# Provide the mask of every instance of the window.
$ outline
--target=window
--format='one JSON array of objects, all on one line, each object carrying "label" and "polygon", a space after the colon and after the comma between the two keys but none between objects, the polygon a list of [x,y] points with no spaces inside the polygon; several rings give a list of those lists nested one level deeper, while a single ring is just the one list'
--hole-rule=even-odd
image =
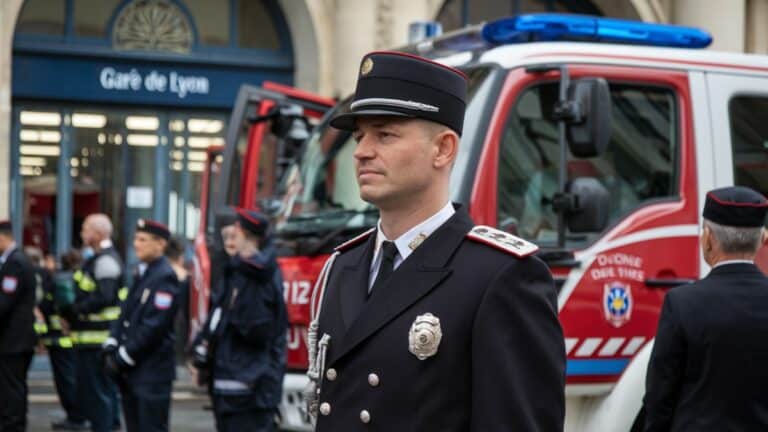
[{"label": "window", "polygon": [[107,36],[107,25],[115,9],[119,4],[121,0],[74,0],[74,31],[77,36],[97,38],[103,38]]},{"label": "window", "polygon": [[[606,153],[596,158],[580,159],[569,156],[567,168],[569,180],[579,177],[597,178],[610,193],[610,223],[615,222],[633,209],[650,200],[676,195],[676,172],[677,140],[674,92],[664,88],[612,83],[611,87],[612,107],[612,137]],[[552,109],[558,97],[558,83],[547,83],[530,87],[522,93],[511,111],[502,139],[500,150],[498,189],[498,223],[501,228],[543,244],[555,244],[557,235],[557,216],[552,207],[552,197],[558,190],[559,149],[557,124],[552,118]],[[567,233],[567,240],[575,246],[590,242],[598,233],[579,234]]]},{"label": "window", "polygon": [[734,171],[734,183],[737,185],[750,187],[760,192],[764,195],[768,195],[768,97],[754,96],[737,96],[730,101],[729,110],[731,128]]},{"label": "window", "polygon": [[26,0],[20,13],[16,27],[16,32],[63,36],[65,28],[65,0]]},{"label": "window", "polygon": [[185,3],[194,18],[198,35],[198,43],[205,45],[221,46],[225,46],[229,45],[230,18],[230,3],[226,1],[211,2],[210,0],[186,0]]},{"label": "window", "polygon": [[276,50],[280,50],[280,43],[277,30],[265,2],[259,1],[239,1],[238,25],[239,33],[239,47],[246,48]]}]

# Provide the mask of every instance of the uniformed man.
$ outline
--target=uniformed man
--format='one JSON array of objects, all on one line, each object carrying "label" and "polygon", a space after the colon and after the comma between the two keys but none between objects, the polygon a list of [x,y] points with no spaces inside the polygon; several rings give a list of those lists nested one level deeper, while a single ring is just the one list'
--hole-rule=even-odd
[{"label": "uniformed man", "polygon": [[563,431],[565,353],[562,329],[558,321],[555,286],[547,266],[534,256],[537,246],[490,227],[474,226],[465,208],[449,202],[449,178],[459,147],[465,108],[466,78],[462,72],[415,56],[391,52],[374,52],[363,57],[351,112],[333,118],[332,126],[353,131],[358,143],[354,153],[361,197],[381,210],[378,227],[338,247],[321,276],[310,332],[310,379],[320,387],[308,389],[309,410],[317,413],[318,432],[367,430],[386,431]]},{"label": "uniformed man", "polygon": [[77,376],[77,399],[81,405],[82,411],[91,424],[91,430],[98,432],[112,431],[116,421],[117,399],[115,385],[101,367],[101,348],[109,336],[109,330],[120,314],[120,294],[125,282],[122,261],[111,239],[114,227],[106,214],[91,214],[84,221],[81,230],[82,243],[93,250],[93,254],[84,263],[81,271],[75,273],[76,291],[74,302],[60,306],[62,315],[71,331],[70,336],[75,348]]},{"label": "uniformed man", "polygon": [[172,383],[175,378],[174,324],[179,286],[176,275],[164,254],[171,233],[165,225],[151,220],[138,219],[133,244],[136,256],[140,261],[138,274],[134,278],[128,297],[123,304],[120,318],[112,328],[110,338],[105,345],[104,356],[104,367],[115,378],[121,391],[123,409],[127,432],[151,432],[168,430]]},{"label": "uniformed man", "polygon": [[11,221],[0,221],[0,404],[0,432],[18,432],[26,430],[27,401],[28,388],[26,382],[27,374],[32,358],[37,339],[34,328],[35,289],[36,285],[34,270],[30,262],[18,248],[13,236]]},{"label": "uniformed man", "polygon": [[753,263],[756,252],[766,240],[765,227],[768,202],[762,195],[752,189],[737,186],[713,190],[707,194],[703,212],[703,225],[700,242],[704,260],[713,268],[705,278],[691,285],[675,288],[667,293],[662,310],[647,373],[645,402],[646,414],[645,430],[649,432],[688,431],[768,431],[768,347],[768,280]]},{"label": "uniformed man", "polygon": [[238,253],[231,261],[225,272],[220,296],[213,304],[212,312],[194,347],[198,366],[212,369],[212,381],[211,389],[217,430],[221,432],[251,431],[262,432],[274,430],[274,420],[281,397],[283,377],[285,373],[287,318],[283,297],[282,279],[276,260],[276,250],[267,236],[269,223],[266,217],[259,212],[237,209],[238,220],[235,226]]}]

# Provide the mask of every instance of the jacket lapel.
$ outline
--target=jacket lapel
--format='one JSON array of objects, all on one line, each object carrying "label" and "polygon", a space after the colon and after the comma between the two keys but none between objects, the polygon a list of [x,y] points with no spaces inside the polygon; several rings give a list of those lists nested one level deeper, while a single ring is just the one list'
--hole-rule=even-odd
[{"label": "jacket lapel", "polygon": [[[347,354],[378,330],[437,287],[451,272],[450,268],[446,267],[454,253],[473,226],[471,219],[463,209],[459,208],[455,214],[433,234],[401,264],[384,285],[378,287],[369,300],[359,312],[341,341],[338,350],[333,350],[330,366]],[[364,272],[366,277],[364,286],[367,286],[368,267]]]},{"label": "jacket lapel", "polygon": [[338,280],[340,284],[339,295],[339,305],[341,312],[342,320],[347,330],[360,313],[368,299],[367,290],[370,270],[376,238],[376,234],[374,232],[365,243],[363,247],[358,247],[349,252],[351,255],[349,259],[350,264],[342,268]]}]

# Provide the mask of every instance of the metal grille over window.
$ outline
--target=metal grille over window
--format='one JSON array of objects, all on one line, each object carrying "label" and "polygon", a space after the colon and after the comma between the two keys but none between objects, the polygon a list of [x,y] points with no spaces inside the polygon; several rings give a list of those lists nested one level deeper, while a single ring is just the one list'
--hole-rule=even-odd
[{"label": "metal grille over window", "polygon": [[115,49],[124,50],[162,51],[178,53],[189,53],[193,43],[193,35],[189,20],[179,7],[166,0],[137,0],[126,6],[117,17],[113,32],[113,45]]}]

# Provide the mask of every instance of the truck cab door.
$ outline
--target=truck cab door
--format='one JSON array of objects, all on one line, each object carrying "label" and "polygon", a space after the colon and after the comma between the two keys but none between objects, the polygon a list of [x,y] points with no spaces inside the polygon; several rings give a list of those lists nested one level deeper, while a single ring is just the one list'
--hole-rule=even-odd
[{"label": "truck cab door", "polygon": [[542,249],[540,256],[549,262],[559,288],[559,316],[565,332],[567,355],[567,381],[569,392],[588,395],[606,393],[617,383],[635,355],[654,337],[665,291],[679,283],[695,280],[699,273],[697,190],[689,79],[687,72],[640,67],[573,64],[568,67],[571,79],[601,77],[609,82],[612,105],[612,136],[607,152],[599,157],[579,159],[569,155],[567,164],[568,180],[586,177],[598,180],[610,195],[609,223],[601,232],[574,232],[567,229],[565,250],[556,248],[558,218],[552,207],[560,163],[553,109],[558,97],[559,72],[537,72],[522,67],[510,70],[490,126],[491,136],[481,158],[470,209],[477,222],[495,226],[537,243]]},{"label": "truck cab door", "polygon": [[[768,150],[765,145],[768,141],[768,79],[764,76],[708,72],[706,76],[707,87],[709,91],[711,120],[709,132],[714,143],[712,157],[717,162],[713,162],[714,181],[713,187],[721,187],[733,185],[748,186],[768,197]],[[764,273],[768,274],[768,247],[764,244],[759,251],[755,261]]]}]

